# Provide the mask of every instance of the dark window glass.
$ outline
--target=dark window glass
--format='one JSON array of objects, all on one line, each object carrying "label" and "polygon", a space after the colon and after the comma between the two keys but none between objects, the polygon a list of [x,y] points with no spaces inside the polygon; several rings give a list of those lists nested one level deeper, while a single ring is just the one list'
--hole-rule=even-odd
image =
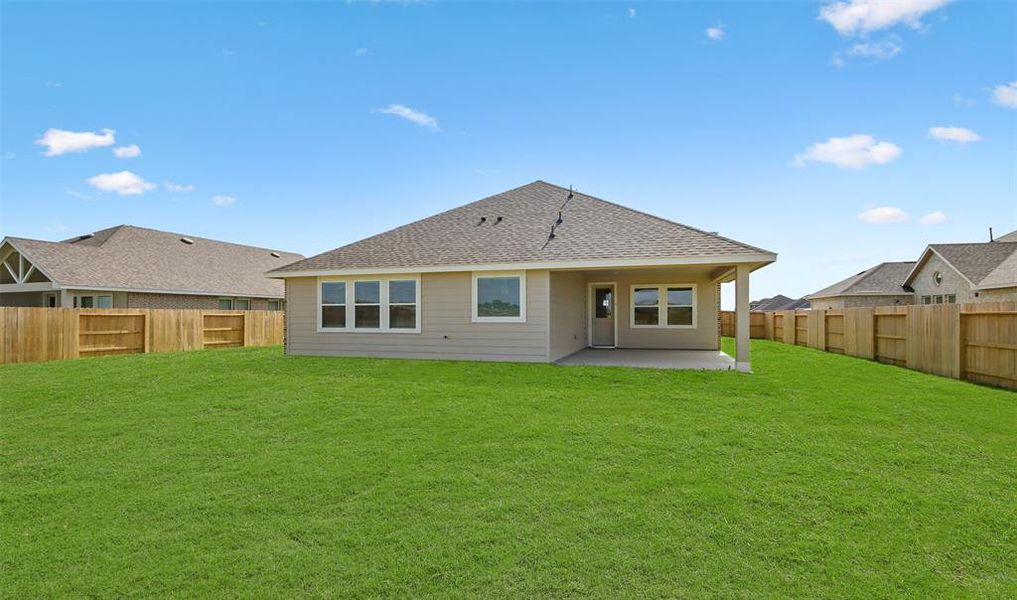
[{"label": "dark window glass", "polygon": [[376,305],[359,305],[355,307],[355,328],[380,328],[380,306]]},{"label": "dark window glass", "polygon": [[637,306],[656,306],[659,301],[659,292],[658,288],[635,288],[633,303]]},{"label": "dark window glass", "polygon": [[322,304],[346,304],[346,295],[345,282],[323,282],[321,285]]},{"label": "dark window glass", "polygon": [[361,281],[354,284],[355,303],[360,304],[376,304],[380,303],[380,282],[376,281]]},{"label": "dark window glass", "polygon": [[692,307],[674,307],[672,306],[667,308],[667,324],[672,326],[677,325],[692,325],[693,319]]},{"label": "dark window glass", "polygon": [[94,308],[94,298],[91,296],[84,296],[80,298],[80,308]]},{"label": "dark window glass", "polygon": [[946,296],[946,301],[951,304],[956,303],[956,295],[951,294],[951,295]]},{"label": "dark window glass", "polygon": [[235,309],[240,310],[250,310],[250,300],[244,299],[236,299],[235,302]]},{"label": "dark window glass", "polygon": [[219,299],[218,304],[218,308],[221,310],[232,310],[233,303],[231,299]]},{"label": "dark window glass", "polygon": [[112,303],[112,296],[97,296],[97,308],[112,308],[113,304]]},{"label": "dark window glass", "polygon": [[477,277],[477,316],[482,317],[517,317],[521,316],[520,291],[520,277]]},{"label": "dark window glass", "polygon": [[657,307],[650,307],[638,306],[634,308],[634,321],[636,325],[659,325],[659,313]]},{"label": "dark window glass", "polygon": [[667,288],[667,301],[668,305],[677,306],[691,306],[693,302],[692,292],[692,288]]},{"label": "dark window glass", "polygon": [[595,291],[595,314],[596,318],[610,318],[612,314],[612,304],[613,306],[612,292],[612,288],[597,288]]},{"label": "dark window glass", "polygon": [[395,329],[414,329],[416,326],[416,306],[412,305],[396,305],[389,307],[389,327]]},{"label": "dark window glass", "polygon": [[322,328],[344,328],[346,325],[346,306],[321,306],[322,316]]},{"label": "dark window glass", "polygon": [[400,304],[412,304],[416,302],[416,281],[411,280],[389,281],[389,303]]}]

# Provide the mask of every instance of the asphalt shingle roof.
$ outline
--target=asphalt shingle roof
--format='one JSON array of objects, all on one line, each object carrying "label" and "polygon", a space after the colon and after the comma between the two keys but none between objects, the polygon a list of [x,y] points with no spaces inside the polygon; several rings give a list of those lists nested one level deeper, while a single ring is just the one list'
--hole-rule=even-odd
[{"label": "asphalt shingle roof", "polygon": [[810,294],[808,298],[821,298],[835,296],[857,294],[904,294],[909,293],[901,286],[916,263],[912,262],[885,262],[845,279],[814,293]]},{"label": "asphalt shingle roof", "polygon": [[[284,282],[265,277],[264,273],[270,269],[304,258],[298,254],[248,246],[126,225],[121,225],[96,232],[91,237],[79,237],[59,242],[54,242],[13,237],[6,238],[39,268],[64,286],[72,286],[143,290],[159,290],[228,295],[282,297],[284,293]],[[188,245],[180,240],[185,237],[194,242]]]},{"label": "asphalt shingle roof", "polygon": [[[569,190],[540,180],[391,230],[274,270],[278,274],[301,271],[438,266],[580,260],[732,255],[759,255],[768,251],[577,192],[566,204]],[[554,240],[547,239],[560,211],[564,222],[556,227]]]},{"label": "asphalt shingle roof", "polygon": [[1005,273],[1006,269],[995,273],[1002,266],[1015,264],[1010,260],[1017,251],[1017,242],[998,241],[992,242],[952,244],[934,244],[929,246],[969,280],[976,285],[983,285],[984,280],[993,274],[994,285],[1012,282],[1017,286],[1017,267],[1013,273]]}]

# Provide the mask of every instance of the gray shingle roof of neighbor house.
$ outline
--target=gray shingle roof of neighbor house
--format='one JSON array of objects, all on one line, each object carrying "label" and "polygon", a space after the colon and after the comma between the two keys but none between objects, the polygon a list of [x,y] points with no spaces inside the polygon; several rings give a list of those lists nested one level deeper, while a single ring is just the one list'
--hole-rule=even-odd
[{"label": "gray shingle roof of neighbor house", "polygon": [[767,298],[750,304],[750,309],[756,311],[765,311],[792,310],[809,308],[810,302],[806,298],[793,299],[783,295],[779,294],[771,298]]},{"label": "gray shingle roof of neighbor house", "polygon": [[910,293],[903,288],[904,281],[916,263],[912,261],[903,262],[884,262],[807,296],[807,298],[821,298],[845,295],[904,295]]},{"label": "gray shingle roof of neighbor house", "polygon": [[[997,241],[992,242],[949,244],[932,244],[926,249],[918,263],[922,264],[933,251],[938,254],[950,265],[976,286],[1003,286],[1007,284],[1017,285],[1017,242]],[[909,273],[905,283],[909,283],[917,273],[917,267]]]},{"label": "gray shingle roof of neighbor house", "polygon": [[1017,230],[1010,232],[999,237],[994,241],[1001,242],[1017,242]]},{"label": "gray shingle roof of neighbor house", "polygon": [[4,238],[46,275],[63,287],[77,287],[265,297],[284,297],[284,282],[265,277],[264,271],[301,259],[303,255],[126,225],[120,225],[59,242],[13,237]]},{"label": "gray shingle roof of neighbor house", "polygon": [[[570,190],[542,181],[536,181],[273,270],[270,275],[284,276],[289,273],[352,269],[390,269],[468,265],[685,257],[744,256],[747,262],[766,254],[764,263],[773,261],[776,255],[765,250],[577,192],[566,202]],[[561,209],[563,222],[554,229],[554,239],[548,239],[551,228],[559,216]]]}]

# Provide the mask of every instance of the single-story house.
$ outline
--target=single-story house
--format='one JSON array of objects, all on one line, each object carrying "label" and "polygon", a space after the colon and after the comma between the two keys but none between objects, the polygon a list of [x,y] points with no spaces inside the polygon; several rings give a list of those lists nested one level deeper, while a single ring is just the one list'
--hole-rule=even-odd
[{"label": "single-story house", "polygon": [[904,280],[916,263],[906,262],[885,262],[849,277],[807,296],[813,309],[833,309],[914,304],[914,295],[903,287]]},{"label": "single-story house", "polygon": [[265,271],[304,258],[298,254],[219,241],[127,225],[121,225],[58,242],[5,236],[0,244],[0,306],[108,308],[158,308],[279,310],[283,308],[285,292],[283,282],[265,276]]},{"label": "single-story house", "polygon": [[914,291],[916,303],[927,304],[1017,301],[1017,231],[993,241],[981,243],[933,244],[928,246],[903,280],[903,284]]},{"label": "single-story house", "polygon": [[772,297],[750,302],[750,309],[757,312],[809,309],[810,305],[809,299],[803,298],[793,299],[781,294]]},{"label": "single-story house", "polygon": [[749,273],[776,260],[775,253],[564,188],[537,181],[273,270],[267,275],[286,281],[286,352],[305,355],[402,357],[552,362],[589,347],[719,350],[719,289],[721,282],[736,281],[738,336],[736,366],[748,371]]}]

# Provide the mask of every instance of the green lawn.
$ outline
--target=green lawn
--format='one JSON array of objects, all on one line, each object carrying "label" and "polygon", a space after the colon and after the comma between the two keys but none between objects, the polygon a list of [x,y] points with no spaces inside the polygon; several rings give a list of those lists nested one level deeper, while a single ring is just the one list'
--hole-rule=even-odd
[{"label": "green lawn", "polygon": [[660,371],[536,365],[286,357],[278,347],[146,355],[0,367],[2,478],[0,482],[0,594],[6,597],[89,596],[362,596],[603,597],[692,596],[1015,597],[1017,590],[1017,394],[782,344],[760,341],[753,344],[755,374]]}]

